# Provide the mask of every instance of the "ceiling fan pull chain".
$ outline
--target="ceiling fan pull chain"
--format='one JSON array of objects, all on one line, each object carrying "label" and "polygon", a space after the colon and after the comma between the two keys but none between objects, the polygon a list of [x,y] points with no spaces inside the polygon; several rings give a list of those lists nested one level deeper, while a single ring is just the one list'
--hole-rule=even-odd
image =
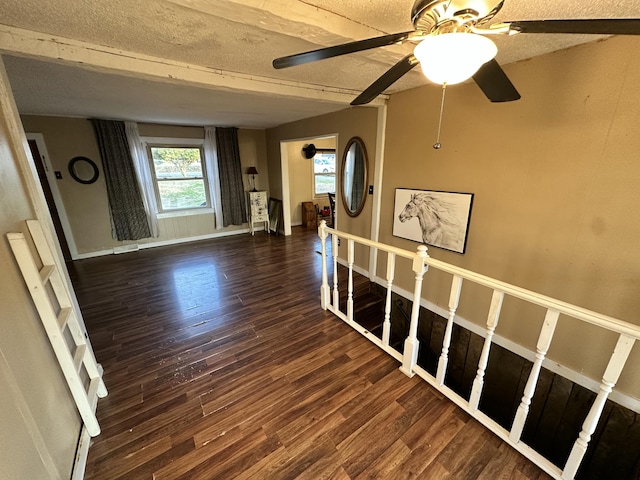
[{"label": "ceiling fan pull chain", "polygon": [[440,137],[442,121],[446,89],[446,83],[443,83],[442,88],[442,96],[440,112],[438,130],[436,143],[432,147],[437,150],[441,148]]}]

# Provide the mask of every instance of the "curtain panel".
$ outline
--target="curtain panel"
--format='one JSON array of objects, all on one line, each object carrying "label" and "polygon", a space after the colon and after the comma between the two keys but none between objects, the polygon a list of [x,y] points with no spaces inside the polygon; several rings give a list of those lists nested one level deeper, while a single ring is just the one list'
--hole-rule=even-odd
[{"label": "curtain panel", "polygon": [[247,222],[246,202],[242,174],[239,151],[238,136],[238,129],[234,127],[224,128],[219,127],[215,129],[215,135],[217,147],[220,187],[220,193],[224,226],[235,225],[240,225]]},{"label": "curtain panel", "polygon": [[158,207],[153,185],[153,180],[148,158],[147,151],[139,135],[137,123],[133,122],[125,122],[125,129],[129,147],[131,154],[136,175],[140,189],[144,208],[152,237],[159,237]]},{"label": "curtain panel", "polygon": [[92,119],[103,164],[112,224],[112,233],[117,240],[135,240],[152,237],[148,220],[129,148],[124,122]]},{"label": "curtain panel", "polygon": [[223,228],[223,219],[222,202],[220,190],[220,181],[219,166],[215,132],[217,128],[210,126],[204,128],[205,132],[204,149],[205,161],[208,174],[209,185],[209,189],[211,196],[212,206],[214,210],[215,228],[219,229]]}]

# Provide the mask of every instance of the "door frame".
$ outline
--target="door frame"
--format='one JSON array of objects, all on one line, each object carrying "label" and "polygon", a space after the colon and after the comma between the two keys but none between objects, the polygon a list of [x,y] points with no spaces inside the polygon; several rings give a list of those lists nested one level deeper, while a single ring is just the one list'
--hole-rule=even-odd
[{"label": "door frame", "polygon": [[75,260],[79,258],[73,234],[64,205],[57,183],[54,170],[46,146],[43,135],[39,133],[25,133],[27,140],[32,140],[36,143],[46,175],[46,178],[55,204],[67,245],[68,245],[72,260]]},{"label": "door frame", "polygon": [[[338,187],[338,167],[339,161],[337,153],[339,137],[339,133],[329,133],[304,137],[287,139],[280,141],[280,164],[282,188],[283,212],[283,228],[285,236],[291,235],[291,216],[290,193],[289,159],[288,146],[289,143],[302,142],[304,141],[311,142],[315,140],[330,138],[335,138],[336,148],[336,191]],[[337,213],[335,216],[336,225],[333,225],[333,228],[337,228]]]}]

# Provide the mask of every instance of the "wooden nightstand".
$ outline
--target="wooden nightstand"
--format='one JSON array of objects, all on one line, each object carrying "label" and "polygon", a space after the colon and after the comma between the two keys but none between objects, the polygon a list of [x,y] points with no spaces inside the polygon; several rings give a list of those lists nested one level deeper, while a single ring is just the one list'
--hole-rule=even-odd
[{"label": "wooden nightstand", "polygon": [[248,217],[250,233],[254,236],[254,222],[264,222],[265,231],[270,234],[269,227],[268,202],[267,191],[261,191],[251,192],[247,192],[248,207],[249,219]]}]

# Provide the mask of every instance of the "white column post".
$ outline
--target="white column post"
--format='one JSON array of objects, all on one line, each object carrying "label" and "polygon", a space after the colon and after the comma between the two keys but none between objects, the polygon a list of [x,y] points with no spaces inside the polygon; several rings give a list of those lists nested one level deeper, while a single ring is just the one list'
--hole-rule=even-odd
[{"label": "white column post", "polygon": [[347,305],[347,319],[349,322],[353,322],[353,275],[354,253],[354,240],[350,239],[348,241],[348,282]]},{"label": "white column post", "polygon": [[326,241],[328,234],[326,230],[326,221],[322,220],[318,229],[319,236],[321,240],[322,274],[321,295],[321,306],[325,311],[330,300],[330,290],[328,282],[327,265],[326,245]]},{"label": "white column post", "polygon": [[510,433],[510,439],[515,442],[519,442],[529,411],[529,407],[536,388],[541,367],[552,340],[559,315],[558,311],[548,309],[544,321],[539,337],[536,348],[536,357],[526,385],[522,399],[517,411]]},{"label": "white column post", "polygon": [[474,380],[469,401],[469,406],[472,411],[477,410],[484,383],[484,376],[487,365],[493,335],[498,322],[504,296],[504,292],[494,290],[489,311],[487,323],[487,332],[478,365],[477,375]]},{"label": "white column post", "polygon": [[385,312],[383,324],[382,342],[384,346],[388,346],[389,344],[391,324],[390,323],[391,304],[392,296],[392,285],[394,277],[395,265],[395,253],[389,252],[387,256],[387,266],[386,273],[387,287],[385,307]]},{"label": "white column post", "polygon": [[449,301],[448,305],[449,309],[449,314],[444,336],[442,350],[437,369],[436,380],[440,386],[444,385],[444,381],[448,362],[448,354],[451,341],[453,320],[458,306],[463,279],[459,276],[455,275],[453,277]]},{"label": "white column post", "polygon": [[405,340],[403,354],[403,363],[399,370],[411,378],[414,374],[413,369],[417,362],[419,343],[417,339],[417,331],[420,307],[422,286],[423,277],[428,268],[424,263],[425,259],[428,257],[426,245],[420,245],[413,260],[412,270],[415,272],[415,277],[413,301],[410,324],[409,336]]},{"label": "white column post", "polygon": [[595,430],[605,404],[608,397],[619,377],[634,344],[635,338],[621,334],[615,347],[602,380],[599,392],[583,424],[583,427],[572,449],[562,474],[561,478],[565,480],[569,480],[573,479],[585,454],[592,435]]},{"label": "white column post", "polygon": [[337,234],[333,232],[332,237],[332,246],[333,268],[333,307],[336,312],[340,310],[339,296],[338,281],[338,267],[339,245],[339,239]]}]

